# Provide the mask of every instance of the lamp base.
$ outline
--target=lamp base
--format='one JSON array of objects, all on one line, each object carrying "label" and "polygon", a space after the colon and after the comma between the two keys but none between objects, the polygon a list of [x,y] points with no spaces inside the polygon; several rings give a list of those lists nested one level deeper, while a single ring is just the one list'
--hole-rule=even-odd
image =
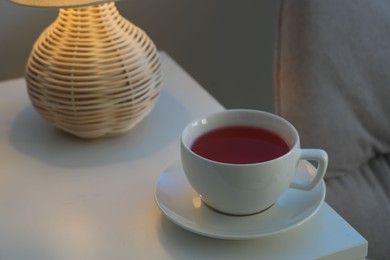
[{"label": "lamp base", "polygon": [[59,15],[55,22],[42,33],[34,45],[26,67],[26,80],[30,99],[35,109],[46,121],[59,128],[74,135],[84,138],[93,138],[124,133],[131,129],[147,115],[154,106],[159,95],[161,82],[160,61],[156,47],[144,32],[121,16],[117,10],[115,4],[113,2],[100,5],[78,8],[60,9]]}]

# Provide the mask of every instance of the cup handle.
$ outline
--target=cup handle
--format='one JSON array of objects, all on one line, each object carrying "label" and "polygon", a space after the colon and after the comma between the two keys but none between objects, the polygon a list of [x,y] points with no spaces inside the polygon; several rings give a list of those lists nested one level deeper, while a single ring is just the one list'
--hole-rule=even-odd
[{"label": "cup handle", "polygon": [[312,180],[300,180],[294,179],[292,183],[290,184],[290,188],[294,188],[304,190],[310,190],[315,187],[318,183],[324,176],[327,169],[328,163],[328,157],[327,153],[323,150],[319,149],[301,149],[301,152],[299,160],[309,160],[318,162],[317,170],[316,171],[315,175]]}]

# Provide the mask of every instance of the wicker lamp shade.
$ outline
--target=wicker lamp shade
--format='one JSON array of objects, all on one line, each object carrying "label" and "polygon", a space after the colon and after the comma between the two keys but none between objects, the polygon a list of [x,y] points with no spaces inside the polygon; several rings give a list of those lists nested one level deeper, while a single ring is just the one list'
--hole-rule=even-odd
[{"label": "wicker lamp shade", "polygon": [[94,5],[101,4],[106,2],[110,2],[117,1],[119,0],[9,0],[12,2],[22,5],[38,7],[77,7],[89,5]]},{"label": "wicker lamp shade", "polygon": [[26,79],[29,95],[33,105],[39,114],[47,121],[57,127],[82,138],[93,138],[124,133],[132,128],[151,111],[159,95],[161,82],[160,63],[158,53],[154,44],[143,31],[119,15],[114,3],[110,2],[98,5],[68,9],[61,9],[57,20],[43,32],[35,44],[29,58],[26,69]]}]

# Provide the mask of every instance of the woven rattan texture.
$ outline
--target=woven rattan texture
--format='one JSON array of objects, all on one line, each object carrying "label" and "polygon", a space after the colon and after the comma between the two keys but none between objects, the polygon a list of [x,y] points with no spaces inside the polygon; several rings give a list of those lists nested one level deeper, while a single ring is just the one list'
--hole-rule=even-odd
[{"label": "woven rattan texture", "polygon": [[143,31],[122,17],[118,12],[114,3],[109,3],[100,5],[73,9],[60,9],[59,15],[55,22],[43,32],[33,47],[26,69],[26,79],[29,96],[37,112],[47,121],[57,127],[77,136],[85,138],[93,138],[124,133],[132,128],[150,112],[159,96],[161,81],[160,62],[157,50],[153,43]]}]

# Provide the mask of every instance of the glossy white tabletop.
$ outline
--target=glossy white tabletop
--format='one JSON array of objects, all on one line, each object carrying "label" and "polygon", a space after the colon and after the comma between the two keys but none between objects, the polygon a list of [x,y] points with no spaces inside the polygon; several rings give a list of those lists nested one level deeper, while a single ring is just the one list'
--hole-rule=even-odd
[{"label": "glossy white tabletop", "polygon": [[325,203],[314,217],[298,227],[283,233],[259,239],[239,241],[215,239],[191,233],[177,226],[162,215],[154,200],[154,185],[161,171],[179,158],[179,136],[184,126],[193,118],[224,108],[205,91],[165,53],[161,53],[164,80],[159,101],[149,116],[130,132],[120,136],[89,141],[76,138],[55,129],[41,120],[30,104],[23,78],[0,82],[0,149],[1,153],[0,190],[0,259],[5,260],[69,260],[176,259],[332,259],[361,259],[366,255],[368,242]]}]

